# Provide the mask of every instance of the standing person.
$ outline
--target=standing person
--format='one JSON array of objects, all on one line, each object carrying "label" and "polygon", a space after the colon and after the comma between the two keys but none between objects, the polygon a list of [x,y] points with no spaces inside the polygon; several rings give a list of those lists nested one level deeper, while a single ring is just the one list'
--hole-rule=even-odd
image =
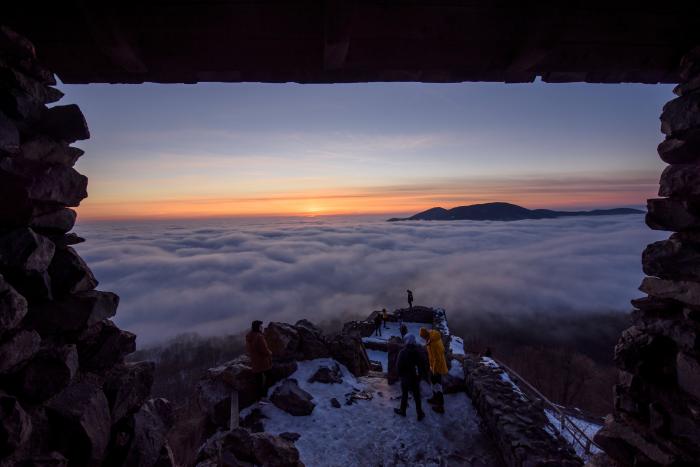
[{"label": "standing person", "polygon": [[405,339],[408,332],[408,330],[407,326],[403,323],[401,323],[399,327],[400,333],[403,342],[404,341],[405,343]]},{"label": "standing person", "polygon": [[262,332],[262,321],[256,320],[252,322],[251,330],[246,336],[246,351],[251,360],[251,368],[256,377],[258,396],[260,398],[265,398],[267,393],[266,385],[267,373],[272,367],[272,354],[268,346],[265,338]]},{"label": "standing person", "polygon": [[431,374],[431,382],[433,386],[433,396],[428,401],[433,407],[434,412],[444,413],[444,398],[441,383],[442,375],[447,374],[448,370],[445,358],[445,351],[440,331],[434,329],[428,330],[424,328],[420,328],[419,334],[426,342],[426,346]]},{"label": "standing person", "polygon": [[374,318],[375,332],[375,336],[381,336],[382,317],[381,313],[377,313]]},{"label": "standing person", "polygon": [[423,353],[417,344],[414,335],[408,334],[405,338],[406,346],[399,352],[397,365],[402,391],[400,408],[395,408],[394,411],[397,415],[406,416],[406,411],[408,404],[408,399],[409,391],[413,396],[414,401],[416,408],[417,420],[420,421],[425,417],[422,407],[420,391],[420,381],[427,375],[427,367]]},{"label": "standing person", "polygon": [[409,310],[412,310],[413,298],[413,294],[411,290],[407,290],[407,297],[409,306]]},{"label": "standing person", "polygon": [[382,317],[384,324],[384,328],[387,329],[388,329],[387,323],[389,318],[387,310],[384,308],[383,307],[382,313]]}]

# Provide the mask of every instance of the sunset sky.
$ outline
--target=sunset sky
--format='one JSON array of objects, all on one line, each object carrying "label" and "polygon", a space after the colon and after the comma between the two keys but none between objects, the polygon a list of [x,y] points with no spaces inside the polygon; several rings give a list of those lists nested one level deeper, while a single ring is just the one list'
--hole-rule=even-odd
[{"label": "sunset sky", "polygon": [[539,83],[516,85],[477,83],[453,84],[382,83],[342,85],[242,84],[155,85],[62,85],[66,96],[60,103],[78,103],[86,116],[93,138],[77,144],[87,152],[75,167],[90,178],[89,197],[79,209],[81,219],[208,217],[238,215],[313,215],[318,214],[411,213],[439,205],[445,207],[491,201],[509,201],[532,208],[584,208],[641,205],[654,194],[662,165],[654,149],[661,139],[658,116],[664,103],[672,98],[671,86],[625,85],[556,85]]}]

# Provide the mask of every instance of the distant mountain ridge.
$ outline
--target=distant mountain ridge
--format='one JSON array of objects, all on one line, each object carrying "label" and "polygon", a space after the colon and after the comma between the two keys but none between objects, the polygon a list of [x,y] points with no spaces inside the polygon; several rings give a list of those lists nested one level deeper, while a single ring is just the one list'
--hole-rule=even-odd
[{"label": "distant mountain ridge", "polygon": [[387,220],[390,222],[412,220],[436,220],[440,221],[459,220],[483,220],[510,221],[532,219],[548,219],[569,216],[597,216],[612,215],[645,214],[643,210],[628,208],[601,209],[585,211],[558,211],[546,209],[528,209],[514,204],[502,202],[489,203],[460,206],[449,209],[435,207],[406,218],[392,218]]}]

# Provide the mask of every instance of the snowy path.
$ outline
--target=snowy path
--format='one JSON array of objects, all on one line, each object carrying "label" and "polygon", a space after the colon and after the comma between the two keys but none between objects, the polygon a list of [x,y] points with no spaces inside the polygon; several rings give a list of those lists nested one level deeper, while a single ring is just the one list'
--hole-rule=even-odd
[{"label": "snowy path", "polygon": [[[399,322],[386,322],[386,329],[382,324],[381,336],[376,336],[373,334],[372,336],[363,338],[363,342],[373,342],[384,343],[388,342],[389,338],[394,336],[401,337],[399,326]],[[404,324],[407,326],[409,334],[413,334],[416,338],[418,344],[424,345],[425,341],[419,336],[419,331],[421,327],[423,327],[430,329],[432,325],[424,323],[406,322]]]},{"label": "snowy path", "polygon": [[[293,431],[302,435],[295,443],[306,466],[398,466],[419,465],[430,466],[453,465],[476,466],[497,466],[501,465],[487,436],[480,431],[479,418],[466,393],[446,395],[446,412],[443,416],[432,412],[425,403],[426,417],[421,423],[416,420],[413,402],[409,402],[408,416],[403,418],[394,414],[392,409],[399,405],[400,389],[398,383],[390,387],[384,378],[372,377],[355,378],[342,364],[343,384],[308,383],[308,379],[320,365],[333,365],[331,358],[299,362],[299,369],[291,377],[297,379],[300,387],[313,395],[316,406],[311,415],[297,417],[290,415],[271,404],[262,405],[262,412],[269,419],[263,420],[266,431],[276,434]],[[354,390],[365,390],[373,394],[372,400],[360,400],[351,405],[345,405],[345,395]],[[330,398],[336,398],[341,404],[340,408],[331,407]],[[426,384],[422,391],[424,399],[430,395]],[[253,407],[241,413],[244,417]]]}]

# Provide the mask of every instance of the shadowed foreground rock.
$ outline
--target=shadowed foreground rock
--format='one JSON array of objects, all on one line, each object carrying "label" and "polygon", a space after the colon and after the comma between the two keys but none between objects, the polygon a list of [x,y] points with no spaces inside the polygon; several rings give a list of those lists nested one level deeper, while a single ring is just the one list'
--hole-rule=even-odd
[{"label": "shadowed foreground rock", "polygon": [[680,96],[665,105],[661,117],[661,130],[667,137],[658,147],[659,156],[669,164],[661,176],[659,194],[665,198],[648,200],[647,223],[651,228],[676,232],[669,239],[648,245],[643,254],[644,272],[650,276],[643,279],[640,289],[648,297],[634,300],[633,326],[624,331],[615,348],[615,361],[620,371],[618,384],[614,387],[615,410],[595,437],[596,442],[612,457],[623,465],[697,465],[700,454],[700,234],[700,210],[697,163],[700,155],[700,47],[685,56],[681,64],[683,82],[673,91]]},{"label": "shadowed foreground rock", "polygon": [[[268,388],[285,379],[297,370],[296,361],[327,357],[330,356],[344,365],[357,376],[366,375],[369,370],[369,361],[359,336],[352,334],[341,334],[329,337],[322,334],[318,328],[307,320],[302,320],[294,324],[271,322],[265,330],[266,339],[273,354],[273,366],[268,372],[266,384]],[[256,390],[256,377],[252,372],[248,356],[244,355],[217,367],[211,368],[199,382],[195,390],[195,398],[198,408],[206,420],[205,436],[219,429],[228,429],[230,421],[230,399],[232,391],[237,390],[239,406],[241,410],[249,406],[257,399]]]},{"label": "shadowed foreground rock", "polygon": [[120,329],[108,319],[115,315],[119,300],[115,294],[96,290],[97,281],[87,265],[70,246],[83,240],[69,232],[75,222],[77,213],[71,209],[87,196],[87,179],[72,167],[84,151],[70,146],[73,141],[89,138],[88,127],[79,108],[75,104],[47,108],[45,104],[59,100],[63,93],[52,87],[56,82],[52,74],[38,63],[31,43],[4,27],[0,28],[0,466],[136,466],[149,467],[174,465],[166,437],[170,424],[165,401],[147,401],[153,380],[153,364],[124,364],[124,358],[135,349],[135,336]]},{"label": "shadowed foreground rock", "polygon": [[243,428],[237,428],[230,431],[219,432],[208,440],[198,452],[196,467],[213,467],[246,465],[242,463],[274,467],[304,467],[299,458],[299,453],[291,441],[280,436],[276,436],[266,433],[251,433]]}]

